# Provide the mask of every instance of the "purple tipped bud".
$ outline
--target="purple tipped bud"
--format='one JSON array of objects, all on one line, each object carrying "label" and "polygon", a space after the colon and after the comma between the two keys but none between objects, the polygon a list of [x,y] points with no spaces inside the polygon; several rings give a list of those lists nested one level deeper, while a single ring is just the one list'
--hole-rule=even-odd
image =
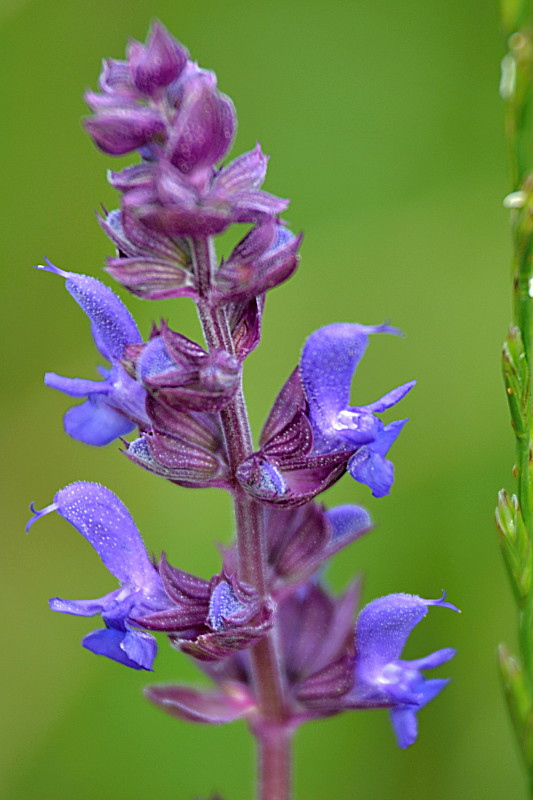
[{"label": "purple tipped bud", "polygon": [[228,261],[223,263],[216,276],[217,284],[222,295],[237,298],[248,298],[259,295],[288,279],[296,269],[298,261],[297,251],[302,238],[294,236],[291,231],[268,216],[264,221],[256,226],[237,246],[232,252]]},{"label": "purple tipped bud", "polygon": [[157,112],[146,107],[128,105],[99,111],[95,117],[84,120],[85,127],[97,146],[104,152],[113,155],[122,155],[146,145],[156,138],[165,135],[165,124]]},{"label": "purple tipped bud", "polygon": [[102,70],[99,79],[99,88],[104,94],[111,95],[120,95],[135,98],[137,95],[131,81],[130,71],[126,61],[111,59],[104,59],[102,66]]},{"label": "purple tipped bud", "polygon": [[224,157],[230,148],[234,137],[236,121],[234,108],[230,99],[217,91],[215,74],[196,68],[184,79],[178,108],[168,146],[169,157],[172,164],[185,174],[189,175],[198,170],[211,167]]},{"label": "purple tipped bud", "polygon": [[128,49],[128,61],[132,79],[135,86],[142,93],[153,96],[163,87],[167,86],[179,77],[184,68],[187,61],[187,52],[168,32],[161,23],[155,22],[150,31],[146,46],[133,40]]}]

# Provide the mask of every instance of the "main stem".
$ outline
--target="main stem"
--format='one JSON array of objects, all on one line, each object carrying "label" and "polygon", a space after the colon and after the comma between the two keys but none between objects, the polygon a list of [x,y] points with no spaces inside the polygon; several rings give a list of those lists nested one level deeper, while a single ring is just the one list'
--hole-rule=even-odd
[{"label": "main stem", "polygon": [[[291,742],[284,699],[285,689],[277,649],[275,628],[256,644],[250,651],[254,687],[259,706],[260,720],[253,730],[258,742],[258,800],[289,800],[291,795]],[[234,505],[239,566],[239,578],[256,589],[262,598],[267,599],[268,591],[266,576],[267,563],[263,511],[261,504],[244,491],[234,476],[240,463],[253,452],[251,432],[241,383],[235,396],[219,413],[225,438],[230,472],[233,477],[232,493]],[[224,349],[234,355],[233,339],[225,306],[212,306],[209,300],[209,290],[217,263],[212,237],[198,238],[191,239],[194,267],[199,289],[198,311],[208,349]]]}]

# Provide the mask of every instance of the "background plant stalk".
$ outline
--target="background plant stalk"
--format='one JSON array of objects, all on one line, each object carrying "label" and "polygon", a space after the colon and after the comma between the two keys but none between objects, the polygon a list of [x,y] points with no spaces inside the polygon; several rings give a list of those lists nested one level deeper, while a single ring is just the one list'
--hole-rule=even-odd
[{"label": "background plant stalk", "polygon": [[531,122],[533,94],[533,5],[529,2],[512,3],[502,2],[502,20],[507,37],[508,51],[502,62],[501,94],[506,104],[505,129],[511,177],[511,194],[506,198],[505,205],[510,208],[513,248],[512,268],[513,316],[509,333],[503,348],[503,371],[516,447],[516,465],[513,471],[517,480],[516,497],[500,493],[496,519],[503,553],[518,609],[518,657],[513,657],[505,647],[500,647],[499,658],[504,689],[519,747],[529,776],[530,796],[533,797],[533,601],[532,572],[533,510],[531,368],[532,364],[532,300],[531,293],[533,234],[533,185],[531,136],[532,130]]}]

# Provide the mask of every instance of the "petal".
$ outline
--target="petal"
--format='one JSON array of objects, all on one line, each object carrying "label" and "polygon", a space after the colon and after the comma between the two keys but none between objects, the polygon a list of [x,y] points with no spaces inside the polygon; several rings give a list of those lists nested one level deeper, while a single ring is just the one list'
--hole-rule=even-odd
[{"label": "petal", "polygon": [[82,641],[82,645],[97,655],[103,655],[133,669],[140,669],[151,670],[157,647],[155,640],[148,634],[131,631],[125,631],[113,628],[104,628],[89,633]]},{"label": "petal", "polygon": [[429,702],[442,691],[449,682],[449,679],[432,679],[434,680],[424,681],[422,689],[422,698],[417,708],[415,709],[403,706],[392,708],[389,713],[399,748],[406,748],[412,745],[416,741],[418,730],[417,711]]},{"label": "petal", "polygon": [[[427,613],[429,606],[433,605],[447,607],[458,612],[456,607],[445,601],[445,592],[441,598],[434,600],[424,599],[414,595],[399,593],[378,598],[366,606],[359,614],[356,625],[356,638],[357,660],[361,669],[370,673],[392,662],[399,661],[401,653],[410,633]],[[447,661],[455,652],[447,647],[422,661],[429,666],[433,666],[433,656],[440,663]],[[404,662],[408,668],[416,668],[417,661],[413,662]]]},{"label": "petal", "polygon": [[186,175],[200,169],[212,166],[224,156],[231,146],[235,130],[235,112],[231,100],[217,91],[215,74],[204,70],[197,69],[183,80],[179,109],[174,119],[167,149],[172,164]]},{"label": "petal", "polygon": [[413,380],[389,392],[378,400],[373,403],[363,406],[349,409],[355,411],[364,411],[368,413],[378,413],[383,412],[397,403],[416,385],[416,381]]},{"label": "petal", "polygon": [[381,497],[389,494],[394,480],[394,468],[392,462],[384,458],[386,454],[400,433],[407,420],[393,422],[383,428],[377,435],[375,441],[360,448],[350,459],[347,466],[348,470],[354,479],[369,486],[374,497]]},{"label": "petal", "polygon": [[302,380],[310,409],[310,418],[318,438],[323,437],[322,444],[339,436],[335,426],[339,412],[345,411],[348,407],[352,378],[355,370],[366,349],[369,334],[382,332],[398,334],[397,330],[387,325],[375,326],[366,326],[348,323],[333,323],[314,332],[305,343],[300,364]]},{"label": "petal", "polygon": [[403,749],[412,745],[416,740],[418,732],[418,725],[416,711],[408,707],[400,707],[389,710],[391,721],[397,741],[398,746]]},{"label": "petal", "polygon": [[205,690],[198,690],[190,687],[173,685],[148,687],[145,691],[147,698],[161,709],[178,718],[184,720],[207,724],[221,724],[230,722],[243,716],[253,708],[253,702],[247,691],[241,686],[237,684],[225,684],[228,688],[228,694]]},{"label": "petal", "polygon": [[384,458],[380,455],[370,446],[364,446],[353,455],[348,462],[348,470],[354,479],[369,486],[374,497],[382,497],[388,495],[394,481],[394,468],[392,462]]},{"label": "petal", "polygon": [[333,543],[337,543],[342,547],[358,538],[372,528],[372,521],[368,512],[360,506],[347,504],[334,507],[326,511],[326,517],[332,528],[331,538]]},{"label": "petal", "polygon": [[310,408],[310,417],[314,427],[321,431],[327,432],[331,430],[339,413],[348,406],[352,376],[367,346],[368,337],[363,326],[346,323],[335,323],[315,331],[307,340],[304,346],[300,363],[301,377]]},{"label": "petal", "polygon": [[230,584],[223,579],[212,591],[209,603],[209,611],[207,617],[207,622],[213,630],[219,631],[224,629],[226,621],[241,610],[243,605],[236,596]]},{"label": "petal", "polygon": [[102,381],[98,381],[76,378],[70,378],[58,375],[56,373],[49,372],[45,373],[44,382],[46,386],[56,389],[74,397],[86,397],[90,394],[100,393],[105,394],[109,393],[110,389],[109,385]]},{"label": "petal", "polygon": [[67,411],[64,417],[65,431],[74,438],[87,444],[98,446],[102,446],[132,431],[136,427],[130,420],[107,404],[105,400],[101,400],[101,395],[91,395],[88,401]]},{"label": "petal", "polygon": [[243,154],[235,159],[227,166],[221,170],[215,180],[215,190],[217,193],[230,193],[253,189],[259,189],[265,180],[268,158],[262,151],[259,142],[253,150]]},{"label": "petal", "polygon": [[406,594],[391,594],[375,600],[362,609],[358,617],[356,625],[356,638],[357,660],[360,664],[371,668],[387,664],[399,658],[409,635],[413,629],[428,612],[428,602],[417,596]]},{"label": "petal", "polygon": [[121,590],[117,590],[98,599],[88,600],[68,600],[57,597],[49,599],[49,606],[51,610],[78,616],[85,616],[89,617],[101,613],[106,610],[113,601],[115,596]]},{"label": "petal", "polygon": [[96,144],[103,152],[113,155],[122,155],[137,149],[148,143],[156,137],[165,133],[165,123],[159,114],[153,109],[132,104],[128,99],[121,105],[118,97],[116,107],[96,111],[97,114],[84,120],[84,127]]},{"label": "petal", "polygon": [[157,652],[157,642],[153,636],[143,631],[137,631],[131,630],[127,632],[120,645],[121,649],[131,661],[138,665],[137,668],[141,668],[147,670],[152,670],[152,666]]},{"label": "petal", "polygon": [[409,669],[419,670],[435,668],[440,666],[448,661],[455,656],[456,650],[452,648],[444,648],[422,658],[408,661],[399,661],[398,663],[406,665]]},{"label": "petal", "polygon": [[108,360],[121,358],[125,345],[142,342],[138,328],[133,318],[120,299],[106,286],[95,278],[63,271],[51,265],[37,267],[60,275],[66,279],[65,285],[70,294],[84,311],[90,319],[92,333],[97,347],[101,354]]},{"label": "petal", "polygon": [[122,583],[148,591],[159,584],[159,579],[156,571],[149,559],[140,535],[130,514],[122,502],[108,489],[96,483],[76,482],[65,487],[56,494],[54,500],[57,512],[80,532],[97,552],[107,569]]},{"label": "petal", "polygon": [[132,80],[139,91],[149,95],[155,95],[159,89],[168,85],[178,77],[184,68],[187,60],[187,52],[168,32],[161,23],[156,21],[152,24],[146,45],[142,45],[133,41],[128,48],[128,60]]}]

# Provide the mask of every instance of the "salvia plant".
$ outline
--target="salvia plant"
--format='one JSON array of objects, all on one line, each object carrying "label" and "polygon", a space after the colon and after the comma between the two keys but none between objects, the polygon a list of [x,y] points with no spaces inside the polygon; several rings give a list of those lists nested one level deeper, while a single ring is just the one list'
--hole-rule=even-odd
[{"label": "salvia plant", "polygon": [[499,647],[499,664],[505,693],[515,734],[529,780],[529,796],[533,798],[533,588],[532,579],[533,507],[532,384],[533,212],[533,151],[531,145],[533,98],[533,4],[528,0],[501,0],[502,21],[508,50],[503,59],[500,91],[505,104],[505,128],[511,177],[511,193],[506,196],[503,204],[510,210],[513,247],[512,269],[513,311],[512,322],[502,351],[502,367],[515,441],[516,463],[513,471],[517,482],[516,493],[511,495],[504,490],[499,493],[496,520],[503,555],[518,610],[518,656],[513,655],[505,645]]},{"label": "salvia plant", "polygon": [[[411,380],[368,405],[350,405],[352,377],[373,335],[401,333],[389,325],[334,322],[312,333],[303,346],[300,361],[281,388],[254,447],[242,387],[242,370],[248,356],[259,344],[266,293],[294,274],[301,240],[281,218],[289,202],[262,189],[268,161],[260,146],[225,163],[235,135],[236,117],[232,101],[218,90],[215,74],[199,67],[159,22],[152,25],[146,43],[130,42],[125,60],[104,60],[98,91],[85,95],[92,113],[84,125],[98,148],[112,157],[137,152],[140,161],[108,176],[120,196],[120,209],[104,212],[98,222],[116,248],[104,269],[127,290],[146,300],[185,298],[195,303],[206,343],[198,344],[160,321],[145,339],[122,301],[101,281],[47,263],[37,268],[59,280],[89,318],[95,345],[105,362],[98,381],[46,373],[45,384],[83,401],[66,411],[65,432],[88,445],[103,446],[119,438],[128,460],[166,481],[193,489],[213,487],[226,491],[234,504],[234,543],[222,550],[220,570],[211,577],[191,575],[165,559],[151,560],[126,505],[108,488],[81,480],[58,490],[49,506],[35,511],[29,524],[55,511],[89,542],[119,585],[103,597],[90,600],[50,599],[50,609],[72,615],[101,616],[103,624],[83,638],[83,647],[131,669],[152,671],[157,648],[157,632],[194,662],[213,684],[208,690],[178,684],[149,686],[145,695],[156,707],[181,720],[214,725],[245,719],[258,745],[257,796],[263,800],[285,800],[291,796],[291,740],[299,725],[350,710],[388,709],[398,745],[403,749],[416,742],[418,713],[449,681],[423,674],[453,658],[454,649],[445,648],[411,661],[401,656],[410,633],[434,605],[454,609],[444,598],[426,599],[402,592],[375,599],[358,612],[359,581],[336,597],[327,586],[323,568],[336,553],[372,529],[369,513],[357,504],[326,509],[316,498],[345,474],[368,487],[376,498],[390,493],[394,470],[387,454],[407,420],[384,423],[379,415],[398,404],[415,384]],[[231,226],[246,224],[245,234],[226,259],[217,260],[215,239]]]}]

